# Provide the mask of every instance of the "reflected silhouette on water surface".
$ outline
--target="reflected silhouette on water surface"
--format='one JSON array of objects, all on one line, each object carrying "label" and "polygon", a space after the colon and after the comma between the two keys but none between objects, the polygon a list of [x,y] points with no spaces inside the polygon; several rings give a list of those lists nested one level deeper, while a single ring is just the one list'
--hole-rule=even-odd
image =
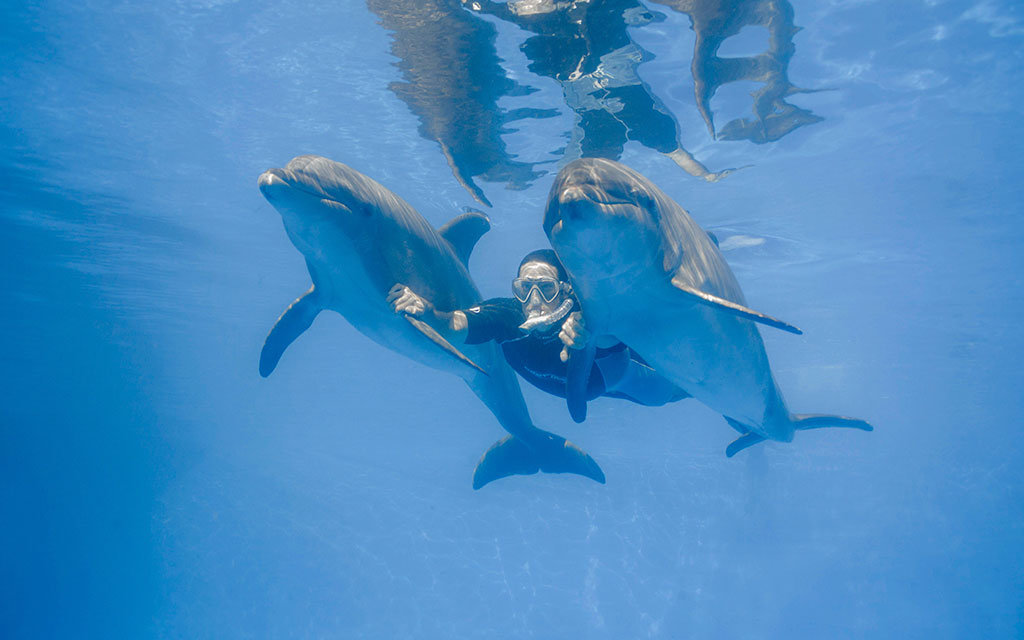
[{"label": "reflected silhouette on water surface", "polygon": [[480,203],[491,204],[472,178],[479,177],[492,182],[505,182],[509,188],[523,189],[540,175],[531,164],[513,160],[501,138],[509,122],[526,117],[541,118],[557,115],[557,109],[528,109],[508,110],[498,107],[498,100],[504,96],[525,95],[534,91],[508,78],[495,51],[495,27],[464,10],[458,0],[367,0],[368,8],[378,16],[382,25],[392,33],[392,52],[399,60],[396,64],[402,72],[403,81],[391,83],[390,88],[419,118],[421,135],[438,143],[455,177]]},{"label": "reflected silhouette on water surface", "polygon": [[717,181],[731,171],[712,172],[684,149],[679,140],[679,128],[675,119],[638,74],[637,67],[654,56],[633,41],[627,28],[664,20],[664,16],[649,10],[636,0],[579,0],[571,2],[553,2],[549,0],[522,0],[507,3],[467,0],[464,4],[472,10],[494,16],[533,34],[520,47],[529,60],[529,71],[555,80],[561,85],[566,105],[575,113],[575,124],[563,161],[584,157],[619,158],[627,141],[635,141],[667,155],[690,174],[711,181]]},{"label": "reflected silhouette on water surface", "polygon": [[[508,188],[525,188],[544,172],[534,163],[517,161],[502,140],[510,122],[526,118],[547,118],[559,114],[563,105],[540,104],[533,108],[506,110],[497,104],[503,96],[525,96],[536,91],[510,79],[495,49],[496,27],[483,16],[513,24],[527,33],[520,47],[532,73],[558,81],[575,122],[564,147],[552,150],[562,164],[582,156],[619,159],[627,142],[634,141],[668,156],[689,174],[714,183],[733,170],[711,171],[681,145],[678,120],[637,73],[639,65],[655,57],[632,40],[630,30],[666,19],[636,0],[521,0],[506,3],[487,0],[404,0],[396,2],[366,0],[369,7],[391,33],[392,49],[404,79],[389,86],[419,118],[421,135],[438,143],[457,180],[480,202],[491,205],[474,179],[505,183]],[[772,142],[799,127],[822,119],[785,101],[788,96],[801,91],[788,82],[787,66],[794,52],[792,38],[796,31],[792,6],[785,0],[653,0],[658,4],[689,16],[696,38],[692,65],[696,104],[713,139]],[[719,87],[738,80],[762,84],[752,95],[752,117],[732,119],[717,131],[710,101]],[[753,56],[729,58],[716,55],[723,42],[747,26],[762,27],[768,31],[768,50]]]},{"label": "reflected silhouette on water surface", "polygon": [[[712,136],[720,140],[747,140],[757,143],[774,142],[798,127],[819,122],[822,118],[787,102],[787,96],[808,91],[793,86],[788,80],[788,65],[796,49],[792,38],[801,29],[795,26],[793,8],[787,0],[651,0],[689,16],[696,38],[691,69],[694,78],[696,102]],[[752,94],[754,119],[736,118],[716,132],[710,102],[718,88],[725,84],[743,80],[762,83],[762,87]],[[716,54],[723,42],[749,25],[767,28],[769,49],[757,55],[745,57],[720,57]]]}]

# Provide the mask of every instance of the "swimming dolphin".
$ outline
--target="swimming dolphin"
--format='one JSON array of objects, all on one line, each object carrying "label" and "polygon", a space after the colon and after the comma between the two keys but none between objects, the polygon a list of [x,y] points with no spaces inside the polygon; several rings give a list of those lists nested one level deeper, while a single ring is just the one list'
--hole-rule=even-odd
[{"label": "swimming dolphin", "polygon": [[532,423],[516,377],[495,343],[464,345],[461,352],[421,320],[395,312],[385,298],[395,283],[406,284],[444,310],[464,309],[478,303],[481,298],[468,272],[467,261],[474,245],[490,225],[483,213],[465,213],[437,230],[401,198],[372,179],[340,163],[319,156],[299,156],[282,169],[271,169],[258,177],[260,191],[281,214],[288,237],[305,258],[313,286],[284,312],[266,339],[260,358],[260,372],[265,378],[272,372],[286,347],[310,326],[319,311],[330,308],[345,317],[356,329],[379,344],[429,366],[460,375],[487,406],[510,435],[492,446],[482,457],[474,473],[473,487],[478,488],[499,477],[540,471],[577,473],[603,483],[605,477],[592,457],[561,437],[536,428]]},{"label": "swimming dolphin", "polygon": [[[568,273],[575,293],[581,300],[585,323],[593,336],[610,335],[636,350],[655,370],[704,404],[723,414],[729,424],[743,435],[727,447],[727,456],[766,439],[790,442],[796,430],[824,427],[850,427],[870,431],[873,427],[862,420],[838,416],[790,414],[774,379],[756,322],[800,334],[799,328],[747,308],[742,291],[712,238],[694,222],[684,209],[643,176],[620,163],[603,159],[580,159],[561,169],[549,194],[543,228]],[[577,420],[585,416],[586,406],[580,387],[592,362],[594,349],[590,344],[570,359],[568,398],[570,411]]]}]

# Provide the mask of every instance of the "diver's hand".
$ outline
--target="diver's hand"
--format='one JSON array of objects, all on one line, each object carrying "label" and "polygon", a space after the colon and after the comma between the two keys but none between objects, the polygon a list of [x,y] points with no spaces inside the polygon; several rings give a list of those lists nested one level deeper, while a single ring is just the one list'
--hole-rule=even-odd
[{"label": "diver's hand", "polygon": [[418,317],[422,316],[428,312],[434,310],[432,303],[414,292],[408,287],[400,283],[395,285],[389,292],[387,299],[388,303],[392,306],[396,313],[403,313],[411,316]]},{"label": "diver's hand", "polygon": [[568,361],[570,349],[576,350],[583,349],[590,340],[591,336],[590,332],[586,329],[583,318],[581,313],[577,311],[570,314],[564,322],[558,336],[564,345],[560,353],[560,359],[563,363]]}]

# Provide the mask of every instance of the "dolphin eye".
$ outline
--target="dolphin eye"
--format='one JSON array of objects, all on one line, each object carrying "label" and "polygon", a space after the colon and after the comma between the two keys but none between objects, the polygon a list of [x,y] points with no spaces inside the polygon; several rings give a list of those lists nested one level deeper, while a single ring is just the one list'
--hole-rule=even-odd
[{"label": "dolphin eye", "polygon": [[616,204],[620,205],[627,204],[633,204],[635,200],[633,188],[621,188],[614,186],[606,189],[603,196],[599,201],[608,204]]},{"label": "dolphin eye", "polygon": [[650,208],[653,204],[653,199],[644,191],[635,187],[634,187],[629,190],[630,199],[637,203],[637,205],[646,208]]},{"label": "dolphin eye", "polygon": [[373,209],[367,205],[362,203],[354,203],[346,204],[334,199],[326,198],[320,200],[326,207],[337,210],[349,215],[353,215],[366,218],[370,217],[373,213]]}]

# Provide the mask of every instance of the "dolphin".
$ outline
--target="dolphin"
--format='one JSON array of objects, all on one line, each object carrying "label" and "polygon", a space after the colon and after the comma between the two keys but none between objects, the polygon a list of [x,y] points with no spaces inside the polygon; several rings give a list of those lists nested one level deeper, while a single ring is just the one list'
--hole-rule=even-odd
[{"label": "dolphin", "polygon": [[490,227],[488,218],[479,212],[464,213],[437,230],[400,197],[370,178],[349,167],[323,157],[307,155],[294,158],[284,169],[270,169],[259,176],[258,185],[265,198],[280,212],[289,240],[304,255],[313,286],[285,310],[267,337],[260,358],[260,374],[265,377],[273,371],[287,346],[309,327],[319,312],[328,309],[338,312],[360,332],[381,345],[431,367],[461,376],[509,434],[486,451],[474,471],[473,485],[476,490],[495,479],[514,474],[570,472],[604,482],[603,472],[591,457],[566,439],[533,426],[516,377],[494,343],[462,346],[459,350],[419,319],[395,313],[385,297],[396,283],[406,284],[444,310],[466,309],[482,299],[468,272],[467,263],[474,244]]},{"label": "dolphin", "polygon": [[[839,416],[790,413],[773,376],[756,323],[800,334],[799,328],[748,308],[739,284],[713,240],[683,208],[638,172],[612,160],[588,158],[572,162],[559,172],[548,197],[543,224],[545,232],[568,273],[571,284],[581,302],[585,322],[593,337],[610,335],[637,351],[653,369],[723,416],[742,435],[726,449],[727,456],[765,440],[792,442],[795,431],[823,427],[849,427],[870,431],[873,426],[862,420]],[[578,422],[586,415],[585,382],[595,351],[591,343],[570,358],[567,396],[570,412]]]}]

